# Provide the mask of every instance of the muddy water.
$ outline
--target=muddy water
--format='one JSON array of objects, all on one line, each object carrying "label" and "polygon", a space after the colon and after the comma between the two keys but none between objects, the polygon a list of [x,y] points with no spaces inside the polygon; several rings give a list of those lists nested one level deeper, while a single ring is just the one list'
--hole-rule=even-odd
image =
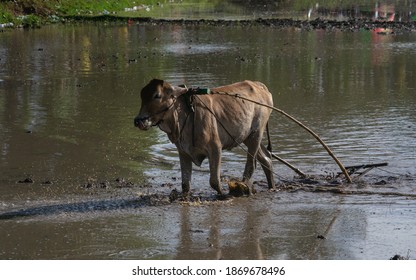
[{"label": "muddy water", "polygon": [[[161,26],[100,24],[93,25],[50,26],[31,31],[19,30],[0,33],[0,259],[254,259],[387,259],[396,254],[416,258],[416,183],[416,112],[416,33],[390,34],[389,30],[349,32],[305,31],[292,28],[199,26],[165,25]],[[195,169],[193,191],[200,201],[170,203],[167,197],[174,189],[180,189],[179,162],[174,148],[165,135],[155,128],[146,132],[137,131],[132,124],[140,106],[139,91],[153,77],[162,78],[174,84],[207,87],[225,84],[245,79],[259,80],[265,83],[273,94],[275,105],[301,120],[321,136],[345,165],[387,162],[389,166],[373,170],[348,188],[362,193],[346,195],[298,190],[266,192],[261,169],[256,171],[258,195],[217,202],[209,187],[207,164]],[[278,114],[272,113],[271,130],[275,152],[308,174],[319,175],[337,174],[338,168],[312,137]],[[237,149],[223,155],[223,173],[228,177],[240,177],[244,164],[244,151]],[[285,166],[275,162],[278,185],[293,179],[294,173]]]}]

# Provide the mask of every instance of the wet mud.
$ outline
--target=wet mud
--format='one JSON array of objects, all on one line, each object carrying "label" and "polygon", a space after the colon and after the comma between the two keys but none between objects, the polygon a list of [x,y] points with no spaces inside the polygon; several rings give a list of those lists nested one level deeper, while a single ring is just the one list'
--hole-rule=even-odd
[{"label": "wet mud", "polygon": [[[412,221],[414,215],[412,207],[416,200],[416,195],[404,192],[397,186],[415,183],[413,178],[399,177],[379,177],[365,178],[353,184],[337,184],[321,175],[306,179],[298,178],[277,185],[275,190],[269,190],[263,181],[254,182],[256,194],[235,191],[237,180],[224,178],[223,183],[228,186],[228,194],[221,198],[207,186],[203,188],[195,187],[186,198],[181,193],[177,182],[157,184],[138,184],[126,179],[103,180],[89,179],[78,187],[82,195],[36,200],[17,203],[0,212],[1,233],[5,236],[0,252],[2,258],[79,259],[136,259],[233,259],[238,258],[261,259],[387,259],[398,260],[415,258],[410,236],[394,244],[389,244],[389,239],[405,236],[414,229]],[[374,179],[387,182],[382,185],[376,185]],[[53,232],[62,233],[62,238],[53,237]],[[237,254],[237,248],[243,248],[243,255]],[[30,229],[33,234],[18,234]],[[379,237],[381,231],[388,235]]]},{"label": "wet mud", "polygon": [[[244,248],[243,258],[258,259],[380,259],[402,260],[415,258],[410,236],[392,245],[388,240],[406,235],[414,226],[411,221],[414,214],[412,209],[416,196],[402,191],[396,186],[416,183],[412,178],[380,178],[387,183],[380,187],[367,178],[353,184],[336,185],[320,176],[306,179],[295,178],[290,182],[281,183],[272,191],[268,189],[266,183],[261,181],[254,182],[256,194],[235,193],[234,179],[230,181],[227,198],[217,196],[210,188],[195,189],[185,198],[178,189],[177,183],[154,185],[149,184],[141,185],[122,178],[102,181],[90,179],[78,187],[84,194],[80,197],[41,199],[0,211],[0,220],[4,226],[0,232],[15,232],[15,234],[6,234],[0,256],[10,258],[71,259],[75,258],[116,259],[140,258],[145,259],[187,259],[191,258],[226,259],[242,258],[236,255],[237,248]],[[139,244],[135,236],[136,230],[142,238],[154,241]],[[18,232],[30,229],[33,234],[21,236],[26,240],[21,242]],[[54,231],[59,232],[69,231],[61,239],[51,236]],[[392,217],[400,218],[390,225]],[[133,243],[121,242],[125,237]],[[378,240],[381,229],[384,233]],[[246,238],[248,232],[252,238]],[[44,230],[51,227],[55,230]]]},{"label": "wet mud", "polygon": [[[34,216],[45,216],[65,213],[69,212],[78,213],[110,211],[142,208],[175,204],[197,206],[212,203],[228,201],[241,197],[249,198],[256,195],[263,196],[273,196],[278,192],[295,193],[299,192],[320,193],[328,193],[341,196],[346,195],[352,196],[354,195],[403,197],[407,199],[416,199],[416,193],[407,193],[396,187],[405,184],[412,185],[416,183],[413,177],[408,176],[398,177],[391,176],[383,178],[377,177],[378,181],[364,180],[351,184],[343,183],[330,177],[320,176],[311,176],[307,178],[294,177],[292,181],[281,182],[273,189],[268,189],[265,181],[256,181],[250,187],[237,179],[224,177],[222,181],[227,185],[227,193],[223,195],[218,195],[210,188],[198,193],[192,190],[189,194],[184,195],[173,183],[163,183],[159,186],[148,184],[136,184],[124,178],[118,178],[111,180],[99,181],[95,179],[88,179],[86,183],[80,185],[79,187],[85,194],[89,194],[92,200],[32,207],[0,213],[0,220],[4,220]],[[131,191],[128,197],[117,191],[126,189]],[[33,179],[27,178],[18,183],[34,183]],[[392,187],[396,191],[390,191]],[[105,200],[105,196],[111,197]]]}]

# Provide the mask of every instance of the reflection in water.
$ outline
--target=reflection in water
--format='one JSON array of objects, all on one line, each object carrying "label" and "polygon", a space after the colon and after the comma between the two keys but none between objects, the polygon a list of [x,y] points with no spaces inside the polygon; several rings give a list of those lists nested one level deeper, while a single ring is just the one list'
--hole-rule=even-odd
[{"label": "reflection in water", "polygon": [[[185,207],[181,209],[179,238],[179,242],[175,259],[189,259],[189,257],[197,254],[202,259],[232,259],[239,255],[247,259],[265,259],[261,246],[260,241],[263,214],[257,209],[252,209],[249,204],[246,209],[242,208],[234,209],[231,214],[228,209],[221,207],[221,205],[213,205],[205,213],[201,213],[193,207]],[[211,248],[203,254],[199,251],[205,251],[207,248]],[[228,211],[225,214],[222,210]],[[198,212],[198,214],[192,213],[193,212]]]},{"label": "reflection in water", "polygon": [[86,36],[82,38],[82,47],[83,49],[81,54],[81,58],[80,58],[82,66],[81,65],[80,70],[86,72],[84,73],[89,73],[91,70],[91,60],[90,51],[91,45],[90,38]]},{"label": "reflection in water", "polygon": [[[173,84],[212,87],[245,79],[260,80],[273,92],[275,105],[303,121],[323,138],[346,165],[389,162],[388,170],[375,170],[374,175],[397,178],[411,178],[402,184],[381,186],[399,192],[414,193],[415,123],[416,60],[410,59],[416,55],[415,33],[394,34],[366,31],[353,32],[303,31],[294,28],[202,26],[162,25],[109,25],[47,26],[39,30],[3,32],[0,42],[0,170],[0,212],[7,213],[22,209],[37,209],[52,204],[61,205],[64,210],[48,215],[25,216],[1,221],[0,236],[7,236],[7,244],[0,242],[0,253],[2,258],[204,258],[267,258],[387,258],[392,256],[369,253],[377,232],[392,219],[403,228],[414,229],[411,211],[406,208],[413,200],[400,201],[382,198],[367,197],[357,204],[357,198],[342,199],[337,196],[293,193],[260,194],[254,197],[193,207],[181,204],[139,209],[117,206],[102,212],[91,206],[102,207],[100,196],[111,196],[112,201],[128,202],[123,191],[114,187],[92,190],[79,187],[88,180],[111,181],[120,177],[145,185],[149,182],[154,188],[134,188],[125,190],[129,197],[161,189],[164,193],[180,187],[179,163],[174,147],[156,127],[146,132],[135,131],[132,121],[140,106],[139,91],[152,77],[164,78]],[[336,172],[337,168],[315,140],[279,115],[273,114],[271,120],[272,140],[277,153],[306,172],[315,174]],[[237,149],[223,154],[224,175],[240,178],[244,163],[244,152]],[[193,190],[202,196],[210,196],[207,165],[195,171]],[[277,163],[274,170],[283,179],[292,178],[293,174]],[[396,213],[383,213],[385,203],[403,209],[403,217]],[[85,206],[84,212],[71,210],[70,205]],[[16,183],[28,177],[35,179],[33,184]],[[265,180],[259,170],[254,180]],[[326,241],[318,240],[316,235],[326,235]],[[346,231],[352,225],[354,229],[350,236]],[[357,253],[354,241],[363,253]],[[404,251],[406,246],[404,241],[399,248]],[[98,204],[88,203],[97,197]],[[403,230],[399,234],[402,238],[408,231]],[[372,240],[369,245],[359,239]]]},{"label": "reflection in water", "polygon": [[[411,204],[388,201],[380,197],[340,197],[321,194],[318,202],[314,194],[302,194],[295,197],[289,193],[271,194],[263,193],[250,199],[242,198],[227,202],[213,202],[200,205],[169,205],[149,208],[143,205],[150,202],[145,199],[141,202],[134,199],[121,199],[79,202],[80,208],[76,207],[76,203],[35,207],[25,213],[26,219],[2,215],[0,233],[3,237],[0,246],[0,257],[18,259],[211,259],[387,259],[391,253],[413,250],[414,238],[406,235],[415,229]],[[389,234],[394,237],[393,245]],[[30,230],[30,235],[22,234]],[[390,207],[383,207],[386,202]],[[46,216],[42,216],[41,212],[45,212]]]}]

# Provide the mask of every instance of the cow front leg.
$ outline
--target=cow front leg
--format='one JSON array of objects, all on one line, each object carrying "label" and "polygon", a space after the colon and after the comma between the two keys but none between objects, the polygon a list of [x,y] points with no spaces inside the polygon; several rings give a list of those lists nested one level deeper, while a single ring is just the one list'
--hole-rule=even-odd
[{"label": "cow front leg", "polygon": [[182,188],[182,192],[185,197],[189,194],[191,184],[192,172],[192,161],[190,157],[185,153],[183,152],[179,152],[180,164],[181,170]]},{"label": "cow front leg", "polygon": [[219,195],[223,195],[220,179],[221,158],[221,149],[218,147],[214,147],[210,152],[209,157],[210,177],[210,186],[215,190],[216,190]]}]

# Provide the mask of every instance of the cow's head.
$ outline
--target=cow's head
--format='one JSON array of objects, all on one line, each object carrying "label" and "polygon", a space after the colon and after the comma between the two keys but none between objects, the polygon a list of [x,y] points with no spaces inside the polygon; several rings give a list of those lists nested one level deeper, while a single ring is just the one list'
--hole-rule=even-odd
[{"label": "cow's head", "polygon": [[171,110],[174,105],[176,98],[177,97],[186,91],[186,89],[178,87],[174,87],[167,83],[162,80],[152,79],[141,91],[141,107],[138,115],[134,120],[134,125],[142,130],[146,130],[153,126],[160,124],[168,111]]}]

